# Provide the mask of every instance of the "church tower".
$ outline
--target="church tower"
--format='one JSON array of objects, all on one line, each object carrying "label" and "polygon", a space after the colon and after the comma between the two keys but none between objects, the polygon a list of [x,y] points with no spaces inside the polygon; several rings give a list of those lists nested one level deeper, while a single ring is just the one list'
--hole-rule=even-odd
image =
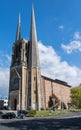
[{"label": "church tower", "polygon": [[21,38],[21,30],[20,15],[19,16],[17,28],[16,37],[15,43],[13,43],[12,52],[12,59],[10,69],[10,77],[9,92],[9,108],[12,109],[26,109],[26,90],[27,84],[26,86],[27,82],[26,83],[27,79],[27,62],[28,58],[27,55],[28,41],[24,39]]},{"label": "church tower", "polygon": [[32,6],[31,22],[30,37],[29,48],[29,52],[28,67],[28,94],[27,103],[28,109],[35,109],[40,110],[41,106],[41,92],[40,94],[41,90],[41,80],[40,67],[39,58],[38,49],[37,38],[36,29],[35,20],[34,11],[34,7]]},{"label": "church tower", "polygon": [[30,40],[28,41],[22,38],[21,37],[21,31],[20,14],[19,16],[17,28],[16,37],[15,43],[13,43],[12,52],[12,60],[10,70],[10,77],[9,94],[9,105],[10,109],[20,109],[24,110],[27,109],[31,109],[40,110],[41,106],[41,82],[40,65],[39,60],[38,47],[37,40],[36,27],[35,22],[34,9],[32,5],[31,23],[30,34]]}]

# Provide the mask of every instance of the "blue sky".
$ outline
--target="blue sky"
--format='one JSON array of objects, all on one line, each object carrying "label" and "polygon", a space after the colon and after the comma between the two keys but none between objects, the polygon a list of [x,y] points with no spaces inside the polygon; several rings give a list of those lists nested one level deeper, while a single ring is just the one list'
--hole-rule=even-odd
[{"label": "blue sky", "polygon": [[[33,0],[35,13],[36,24],[38,41],[39,41],[39,52],[41,67],[41,73],[46,76],[48,76],[51,78],[57,78],[61,80],[67,81],[70,85],[75,86],[80,84],[81,82],[81,30],[81,0]],[[31,14],[32,0],[0,0],[0,78],[1,76],[0,83],[0,95],[8,95],[9,77],[9,69],[11,61],[11,54],[13,42],[15,41],[17,23],[19,12],[21,15],[21,36],[27,39],[29,39],[30,35],[30,26]]]}]

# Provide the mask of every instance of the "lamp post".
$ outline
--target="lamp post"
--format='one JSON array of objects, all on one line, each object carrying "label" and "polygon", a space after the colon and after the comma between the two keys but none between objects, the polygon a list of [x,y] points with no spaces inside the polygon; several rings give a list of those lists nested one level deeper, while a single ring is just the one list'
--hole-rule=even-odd
[{"label": "lamp post", "polygon": [[15,69],[15,71],[19,79],[19,110],[21,110],[21,97],[22,99],[21,94],[21,77],[18,71]]}]

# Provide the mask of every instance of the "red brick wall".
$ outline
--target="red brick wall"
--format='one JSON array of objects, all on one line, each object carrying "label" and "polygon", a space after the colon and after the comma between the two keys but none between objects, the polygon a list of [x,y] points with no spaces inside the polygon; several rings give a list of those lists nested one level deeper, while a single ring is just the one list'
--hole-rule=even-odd
[{"label": "red brick wall", "polygon": [[52,96],[52,93],[59,99],[60,103],[59,108],[61,108],[61,102],[63,102],[66,106],[68,109],[68,105],[67,105],[69,101],[70,103],[70,87],[66,85],[63,85],[59,83],[57,83],[53,81],[46,79],[42,77],[42,104],[44,108],[48,108],[49,97]]},{"label": "red brick wall", "polygon": [[64,102],[67,108],[68,108],[68,104],[67,106],[68,102],[70,102],[70,87],[56,83],[53,83],[53,93],[59,98],[60,102]]},{"label": "red brick wall", "polygon": [[47,80],[45,80],[45,90],[46,102],[45,101],[46,105],[45,103],[46,108],[48,108],[48,104],[50,96],[52,95],[51,82]]}]

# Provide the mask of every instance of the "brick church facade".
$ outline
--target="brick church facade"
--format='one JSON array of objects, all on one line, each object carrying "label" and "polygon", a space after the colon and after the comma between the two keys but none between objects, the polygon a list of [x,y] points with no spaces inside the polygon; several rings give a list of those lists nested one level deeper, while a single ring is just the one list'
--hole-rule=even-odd
[{"label": "brick church facade", "polygon": [[23,38],[21,38],[21,30],[20,15],[18,21],[16,36],[16,39],[14,43],[13,42],[12,53],[12,59],[10,69],[10,73],[9,92],[9,108],[13,110],[15,109],[19,109],[23,110],[30,109],[40,110],[42,108],[46,109],[55,105],[55,107],[60,108],[68,108],[68,103],[70,103],[70,88],[72,87],[65,82],[58,80],[51,79],[42,75],[41,74],[39,57],[39,53],[38,49],[37,38],[36,29],[34,12],[34,8],[32,7],[31,25],[30,34],[30,40],[27,40]]}]

